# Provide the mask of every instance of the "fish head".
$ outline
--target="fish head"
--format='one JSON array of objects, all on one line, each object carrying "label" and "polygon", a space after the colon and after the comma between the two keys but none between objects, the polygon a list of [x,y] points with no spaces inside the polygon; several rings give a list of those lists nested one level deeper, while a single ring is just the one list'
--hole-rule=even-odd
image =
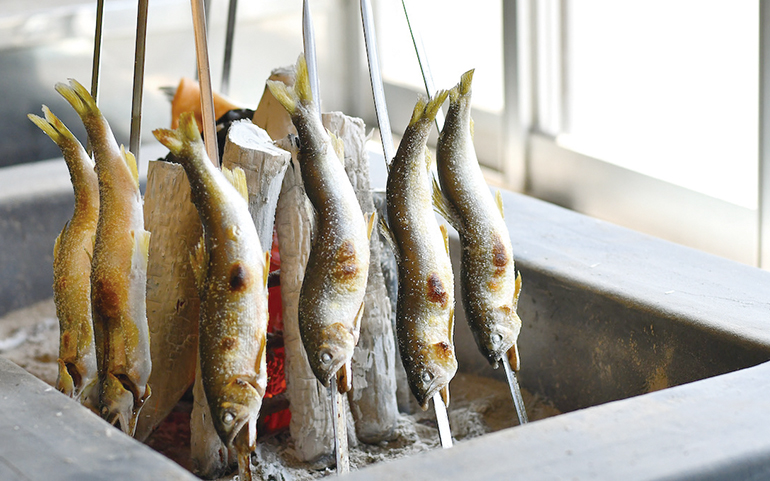
[{"label": "fish head", "polygon": [[212,419],[216,430],[221,440],[230,448],[234,447],[233,442],[242,430],[246,428],[245,436],[248,444],[256,440],[256,422],[262,402],[264,392],[260,393],[255,385],[240,377],[235,377],[223,386],[213,398],[214,402],[210,404],[212,411]]},{"label": "fish head", "polygon": [[341,323],[334,323],[327,326],[318,333],[317,338],[305,343],[305,336],[302,343],[311,348],[307,350],[309,363],[317,379],[326,387],[342,366],[352,357],[355,346],[355,340],[351,331]]},{"label": "fish head", "polygon": [[448,341],[442,341],[432,344],[420,344],[414,354],[404,361],[410,387],[418,402],[423,410],[427,409],[428,404],[432,397],[449,383],[456,373],[458,365],[455,355],[454,346]]},{"label": "fish head", "polygon": [[101,385],[101,392],[99,398],[99,413],[103,419],[113,425],[119,424],[120,429],[129,436],[133,436],[135,431],[137,418],[142,405],[149,395],[149,394],[140,399],[132,382],[123,376],[117,376],[111,373],[107,373]]},{"label": "fish head", "polygon": [[522,322],[517,313],[509,306],[501,306],[489,309],[482,313],[485,324],[485,328],[474,332],[478,345],[491,364],[496,368],[498,363],[510,348],[516,343],[522,326]]}]

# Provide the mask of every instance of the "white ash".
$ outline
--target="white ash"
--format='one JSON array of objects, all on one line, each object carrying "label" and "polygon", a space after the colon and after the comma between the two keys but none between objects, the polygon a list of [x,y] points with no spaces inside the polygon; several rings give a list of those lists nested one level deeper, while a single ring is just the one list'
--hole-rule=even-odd
[{"label": "white ash", "polygon": [[[504,382],[484,377],[458,373],[450,385],[451,396],[449,410],[450,425],[454,439],[459,442],[491,432],[514,426],[518,423],[508,387]],[[24,332],[24,342],[0,354],[49,384],[54,385],[57,377],[58,329],[53,301],[49,299],[10,313],[0,319],[0,342],[20,336],[19,332]],[[433,407],[424,412],[414,405],[413,415],[400,415],[396,426],[394,440],[373,445],[350,442],[350,469],[359,469],[370,464],[412,455],[425,451],[440,448]],[[322,459],[314,467],[299,461],[293,454],[293,444],[288,432],[283,432],[261,441],[253,457],[255,478],[276,481],[301,481],[336,475],[333,459]],[[534,421],[559,414],[557,410],[540,397],[522,389],[522,393],[530,420]],[[237,475],[229,475],[219,481],[237,480]]]}]

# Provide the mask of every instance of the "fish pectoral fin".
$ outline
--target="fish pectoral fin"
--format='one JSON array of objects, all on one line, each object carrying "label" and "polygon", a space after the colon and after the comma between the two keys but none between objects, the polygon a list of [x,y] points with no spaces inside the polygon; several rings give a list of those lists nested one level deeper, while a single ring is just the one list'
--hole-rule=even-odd
[{"label": "fish pectoral fin", "polygon": [[370,241],[377,216],[376,212],[372,212],[369,217],[367,224],[367,236]]},{"label": "fish pectoral fin", "polygon": [[336,376],[337,388],[339,393],[345,393],[349,392],[352,388],[352,361],[349,360],[347,363],[343,364],[337,372]]},{"label": "fish pectoral fin", "polygon": [[242,168],[236,166],[233,170],[223,167],[222,172],[227,179],[244,199],[248,202],[248,188],[245,173]]},{"label": "fish pectoral fin", "polygon": [[331,141],[331,145],[335,153],[340,161],[344,168],[344,157],[345,153],[344,144],[343,140],[338,137],[327,128],[327,132],[330,137]]},{"label": "fish pectoral fin", "polygon": [[442,399],[446,407],[448,408],[450,403],[449,383],[448,383],[443,387],[441,388],[439,392]]},{"label": "fish pectoral fin", "polygon": [[125,148],[122,144],[120,148],[121,155],[133,178],[135,182],[137,187],[139,186],[138,168],[136,159],[133,153],[125,149]]},{"label": "fish pectoral fin", "polygon": [[386,243],[390,248],[396,258],[397,262],[399,261],[399,251],[394,237],[392,232],[389,227],[384,217],[380,217],[378,223],[380,232]]},{"label": "fish pectoral fin", "polygon": [[516,312],[517,310],[519,300],[521,291],[522,283],[521,271],[517,271],[517,274],[515,282],[513,298],[513,311]]},{"label": "fish pectoral fin", "polygon": [[460,231],[460,223],[456,214],[441,190],[439,183],[435,176],[432,179],[432,198],[434,210],[453,226],[456,230]]},{"label": "fish pectoral fin", "polygon": [[208,253],[206,247],[204,235],[202,235],[190,256],[190,263],[198,290],[202,289],[205,281],[208,263]]},{"label": "fish pectoral fin", "polygon": [[518,372],[520,368],[520,357],[516,341],[513,345],[507,352],[506,355],[512,369],[514,371]]},{"label": "fish pectoral fin", "polygon": [[448,255],[449,252],[449,241],[448,232],[446,226],[442,223],[439,227],[444,240],[445,248]]},{"label": "fish pectoral fin", "polygon": [[132,270],[137,270],[146,272],[147,270],[149,255],[149,247],[151,235],[149,231],[143,230],[132,232],[134,241],[134,250],[132,258]]},{"label": "fish pectoral fin", "polygon": [[505,218],[503,203],[501,192],[498,188],[496,194],[495,199],[497,207],[503,219]]},{"label": "fish pectoral fin", "polygon": [[356,314],[354,321],[353,328],[351,333],[354,339],[354,344],[357,344],[359,339],[360,333],[361,324],[365,308],[365,304],[363,300]]},{"label": "fish pectoral fin", "polygon": [[264,288],[267,289],[268,285],[268,281],[270,273],[271,255],[271,251],[265,252],[264,265],[263,274]]}]

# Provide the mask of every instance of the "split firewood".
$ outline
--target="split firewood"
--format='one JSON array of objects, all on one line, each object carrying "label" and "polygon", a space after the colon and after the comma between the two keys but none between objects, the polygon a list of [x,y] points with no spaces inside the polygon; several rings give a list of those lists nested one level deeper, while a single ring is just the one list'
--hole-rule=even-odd
[{"label": "split firewood", "polygon": [[275,213],[284,174],[292,156],[288,151],[276,147],[266,131],[249,121],[245,120],[233,123],[228,131],[222,164],[226,168],[232,169],[236,167],[243,169],[246,175],[249,197],[249,209],[255,224],[263,252],[271,251]]},{"label": "split firewood", "polygon": [[197,351],[199,299],[189,261],[189,253],[200,237],[202,229],[197,212],[190,200],[190,190],[185,173],[180,166],[160,161],[151,161],[148,168],[148,180],[144,204],[145,228],[153,233],[150,243],[147,282],[147,314],[149,327],[153,368],[148,382],[152,389],[152,396],[147,400],[138,420],[136,438],[143,441],[159,423],[163,421],[193,383]]},{"label": "split firewood", "polygon": [[[373,234],[370,243],[371,253],[364,307],[359,340],[352,359],[352,388],[347,395],[355,422],[356,433],[359,440],[368,443],[377,443],[392,438],[398,414],[395,374],[395,345],[391,320],[391,307],[380,264],[380,243],[377,235]],[[345,168],[363,212],[367,215],[375,211],[370,185],[369,168],[369,158],[365,148],[366,138],[364,122],[360,119],[347,116],[339,112],[323,113],[323,125],[343,141]]]}]

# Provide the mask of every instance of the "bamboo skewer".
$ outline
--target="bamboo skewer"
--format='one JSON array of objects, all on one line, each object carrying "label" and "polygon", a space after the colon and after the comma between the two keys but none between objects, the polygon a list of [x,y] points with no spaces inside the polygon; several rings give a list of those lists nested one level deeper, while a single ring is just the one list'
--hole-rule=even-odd
[{"label": "bamboo skewer", "polygon": [[307,65],[310,82],[311,93],[319,115],[321,115],[320,94],[320,83],[318,71],[316,50],[315,45],[315,38],[312,17],[309,5],[309,0],[303,0],[303,15],[302,19],[303,31],[303,44],[305,57]]},{"label": "bamboo skewer", "polygon": [[[386,103],[385,98],[381,72],[379,66],[373,17],[369,0],[361,0],[361,14],[370,76],[378,124],[380,131],[386,163],[388,167],[395,155]],[[452,440],[446,406],[440,395],[434,395],[433,400],[438,426],[440,439],[443,449],[452,448]]]},{"label": "bamboo skewer", "polygon": [[137,16],[137,32],[135,44],[134,76],[133,80],[131,121],[129,149],[134,155],[138,164],[140,160],[141,125],[142,106],[146,43],[148,4],[149,0],[139,0]]},{"label": "bamboo skewer", "polygon": [[203,132],[207,154],[214,165],[219,168],[218,148],[215,126],[216,121],[214,113],[213,96],[208,50],[206,27],[206,15],[203,0],[191,0],[192,13],[195,39],[197,65],[200,84],[202,116],[203,120]]},{"label": "bamboo skewer", "polygon": [[501,363],[503,364],[506,374],[506,378],[508,382],[514,404],[520,425],[528,422],[528,418],[518,382],[515,373],[512,368],[509,360],[507,356],[503,356]]},{"label": "bamboo skewer", "polygon": [[104,0],[97,0],[96,21],[94,39],[94,45],[92,61],[91,94],[98,106],[99,94],[98,87],[101,68],[101,54],[102,34],[104,5]]}]

